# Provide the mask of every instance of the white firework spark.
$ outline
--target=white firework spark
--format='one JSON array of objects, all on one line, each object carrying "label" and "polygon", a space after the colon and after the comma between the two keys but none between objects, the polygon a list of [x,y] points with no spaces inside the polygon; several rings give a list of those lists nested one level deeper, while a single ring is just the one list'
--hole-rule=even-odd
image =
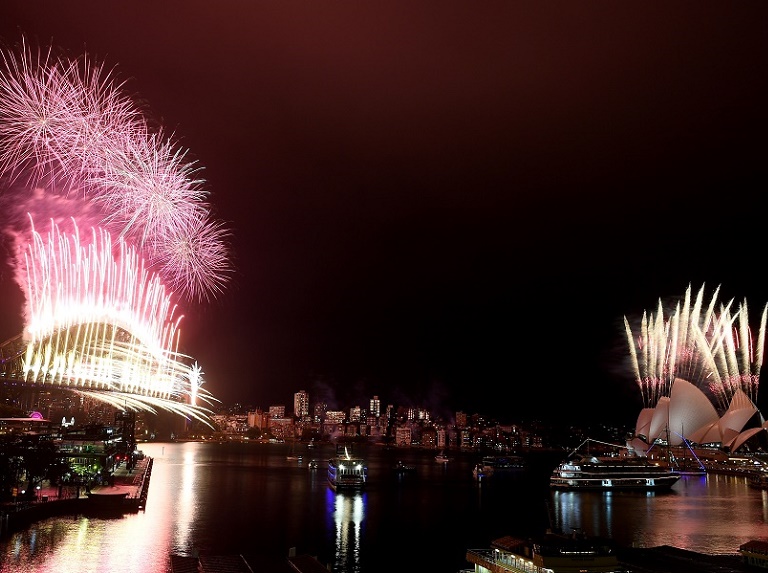
[{"label": "white firework spark", "polygon": [[746,299],[732,312],[733,300],[718,306],[719,286],[715,291],[707,308],[703,309],[704,285],[699,291],[695,300],[691,304],[691,289],[689,285],[682,304],[678,304],[672,316],[665,318],[661,300],[656,315],[644,313],[640,325],[640,335],[635,339],[626,316],[624,320],[632,365],[646,407],[653,407],[660,398],[669,395],[675,379],[680,378],[697,385],[709,395],[718,408],[724,411],[737,390],[743,391],[754,403],[757,399],[760,370],[763,362],[766,322],[768,318],[768,305],[764,308],[759,325],[757,345],[755,347],[750,327]]}]

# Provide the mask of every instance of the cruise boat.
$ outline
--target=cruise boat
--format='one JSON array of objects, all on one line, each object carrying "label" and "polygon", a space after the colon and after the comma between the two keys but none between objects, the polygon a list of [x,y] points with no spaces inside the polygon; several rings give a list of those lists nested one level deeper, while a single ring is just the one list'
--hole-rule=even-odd
[{"label": "cruise boat", "polygon": [[363,489],[367,482],[367,466],[364,458],[352,455],[345,447],[344,452],[328,460],[328,473],[327,477],[329,485],[335,490]]},{"label": "cruise boat", "polygon": [[680,474],[669,467],[660,465],[646,458],[625,452],[614,456],[605,455],[595,456],[587,454],[574,454],[575,450],[569,457],[555,468],[550,477],[550,485],[553,489],[566,490],[669,490],[680,478]]}]

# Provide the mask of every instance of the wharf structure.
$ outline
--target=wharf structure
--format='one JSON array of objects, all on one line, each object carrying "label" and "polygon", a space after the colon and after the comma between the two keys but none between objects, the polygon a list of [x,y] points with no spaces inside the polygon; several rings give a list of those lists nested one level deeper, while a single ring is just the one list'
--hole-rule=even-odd
[{"label": "wharf structure", "polygon": [[145,509],[153,464],[153,459],[148,456],[137,461],[135,465],[130,468],[123,464],[115,470],[108,485],[98,486],[88,491],[84,488],[64,488],[49,484],[41,489],[35,500],[8,504],[0,506],[0,536],[22,529],[39,520],[55,516],[100,513],[107,511],[111,513],[134,513]]},{"label": "wharf structure", "polygon": [[467,550],[466,559],[475,568],[465,570],[460,573],[670,573],[753,573],[759,568],[768,569],[768,542],[757,540],[749,541],[738,548],[738,555],[709,555],[666,545],[648,548],[623,547],[608,539],[587,536],[580,533],[570,535],[548,532],[542,536],[529,538],[503,537],[492,541],[489,548]]}]

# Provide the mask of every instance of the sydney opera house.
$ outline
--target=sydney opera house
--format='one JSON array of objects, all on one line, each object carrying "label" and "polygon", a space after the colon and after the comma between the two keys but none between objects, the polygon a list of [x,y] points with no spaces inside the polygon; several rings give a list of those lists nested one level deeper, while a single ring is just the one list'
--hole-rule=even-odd
[{"label": "sydney opera house", "polygon": [[644,315],[637,335],[633,334],[629,321],[625,319],[628,342],[636,379],[643,397],[644,405],[637,419],[634,438],[627,445],[643,456],[654,444],[661,443],[677,446],[685,443],[715,448],[728,452],[747,451],[768,451],[768,424],[756,404],[763,355],[767,305],[762,313],[757,337],[753,338],[745,300],[733,310],[733,301],[726,304],[717,303],[718,288],[708,303],[704,305],[704,286],[693,300],[689,286],[684,298],[666,318],[661,301],[656,315]]}]

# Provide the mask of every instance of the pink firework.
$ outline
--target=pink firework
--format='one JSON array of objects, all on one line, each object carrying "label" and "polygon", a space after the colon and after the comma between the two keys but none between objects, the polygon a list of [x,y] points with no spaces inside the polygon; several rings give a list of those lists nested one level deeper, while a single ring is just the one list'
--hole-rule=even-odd
[{"label": "pink firework", "polygon": [[[210,211],[203,179],[195,177],[200,167],[186,160],[187,152],[161,133],[149,133],[148,123],[132,100],[123,93],[123,84],[114,83],[114,74],[84,57],[75,60],[53,56],[51,49],[34,53],[24,42],[18,53],[2,52],[0,70],[0,171],[10,182],[23,181],[29,188],[42,187],[48,192],[68,194],[76,191],[102,211],[101,223],[141,248],[155,267],[182,295],[199,300],[207,300],[220,293],[230,277],[228,234],[221,223],[208,221]],[[194,241],[188,234],[190,229],[201,230],[204,236]]]},{"label": "pink firework", "polygon": [[[177,292],[191,299],[208,300],[221,292],[230,275],[228,232],[222,223],[211,220],[207,192],[197,166],[177,144],[160,130],[151,133],[149,123],[112,73],[84,56],[75,60],[53,54],[52,49],[33,51],[23,41],[18,51],[0,51],[0,176],[4,177],[5,230],[18,247],[15,274],[27,297],[23,370],[28,381],[44,380],[121,407],[152,410],[161,408],[205,421],[208,410],[194,403],[199,399],[210,404],[214,399],[201,389],[202,372],[190,357],[179,353],[181,317],[172,298]],[[45,212],[52,228],[46,239],[27,224],[20,225],[21,213]],[[93,229],[91,238],[81,238],[77,221]]]},{"label": "pink firework", "polygon": [[78,61],[53,56],[52,49],[34,51],[23,43],[18,53],[3,52],[0,74],[0,169],[13,181],[21,178],[28,187],[62,185],[73,187],[79,185],[84,173],[102,162],[101,151],[128,135],[146,132],[144,121],[129,99],[121,95],[119,89],[110,83],[111,75],[84,57]]},{"label": "pink firework", "polygon": [[178,353],[180,316],[157,276],[147,272],[142,258],[122,240],[115,242],[103,229],[92,229],[90,238],[82,238],[74,221],[70,232],[64,232],[54,223],[46,237],[35,230],[25,258],[28,277],[26,341],[27,345],[24,361],[25,378],[29,381],[42,381],[70,389],[99,394],[108,402],[110,393],[130,394],[134,403],[148,409],[159,407],[174,410],[184,409],[189,413],[202,416],[203,412],[178,403],[180,398],[200,397],[200,370],[190,359]]}]

